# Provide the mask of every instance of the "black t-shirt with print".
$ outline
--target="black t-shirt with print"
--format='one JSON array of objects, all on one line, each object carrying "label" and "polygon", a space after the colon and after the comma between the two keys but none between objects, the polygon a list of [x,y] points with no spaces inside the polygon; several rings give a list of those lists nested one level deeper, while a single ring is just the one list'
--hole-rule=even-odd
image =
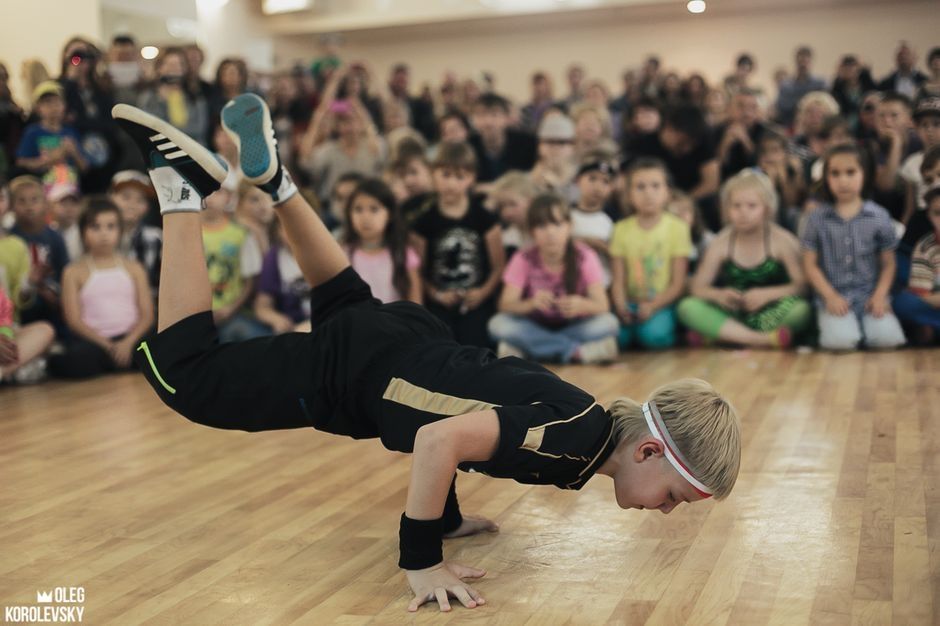
[{"label": "black t-shirt with print", "polygon": [[624,147],[625,161],[627,165],[639,157],[650,157],[657,158],[663,161],[671,175],[674,185],[688,193],[701,183],[701,169],[704,164],[716,158],[715,148],[710,138],[702,139],[689,154],[678,157],[674,155],[665,148],[660,141],[658,133],[651,133],[635,137]]},{"label": "black t-shirt with print", "polygon": [[466,214],[460,219],[455,220],[442,215],[436,202],[419,216],[412,225],[412,230],[426,240],[425,257],[422,261],[423,277],[436,289],[466,289],[478,287],[486,281],[491,269],[485,238],[485,234],[498,223],[497,217],[485,209],[478,198],[472,197]]}]

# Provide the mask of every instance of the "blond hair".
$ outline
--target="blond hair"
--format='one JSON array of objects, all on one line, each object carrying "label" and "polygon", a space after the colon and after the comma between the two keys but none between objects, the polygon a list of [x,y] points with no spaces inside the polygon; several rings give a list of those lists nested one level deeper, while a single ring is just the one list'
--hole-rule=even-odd
[{"label": "blond hair", "polygon": [[[698,379],[682,379],[662,386],[653,391],[649,399],[655,403],[672,440],[690,464],[693,475],[710,489],[718,500],[725,498],[733,488],[739,471],[741,446],[739,420],[734,407],[706,381]],[[609,411],[614,421],[615,436],[618,443],[638,441],[642,437],[651,435],[640,404],[630,398],[620,397],[610,405]]]},{"label": "blond hair", "polygon": [[40,179],[32,175],[21,175],[12,179],[8,184],[11,201],[15,200],[19,193],[25,189],[30,188],[38,188],[41,192],[45,193],[45,189],[43,184]]},{"label": "blond hair", "polygon": [[575,104],[571,109],[570,116],[575,126],[583,115],[594,114],[597,118],[602,128],[602,136],[609,139],[612,135],[612,123],[609,111],[593,104],[589,102],[582,101]]},{"label": "blond hair", "polygon": [[490,191],[490,196],[494,197],[503,194],[513,194],[521,196],[527,199],[533,199],[538,193],[537,187],[528,173],[517,170],[512,170],[507,172],[493,182]]},{"label": "blond hair", "polygon": [[778,209],[779,201],[775,187],[769,178],[761,172],[753,169],[745,169],[727,180],[720,189],[720,196],[721,216],[724,223],[729,222],[727,213],[729,208],[732,194],[737,191],[746,190],[755,190],[766,208],[765,221],[772,221],[775,217]]},{"label": "blond hair", "polygon": [[818,106],[824,109],[824,117],[840,114],[840,108],[838,103],[832,95],[824,91],[812,91],[804,95],[798,102],[795,124],[796,131],[799,135],[805,132],[803,119],[808,108],[812,106]]}]

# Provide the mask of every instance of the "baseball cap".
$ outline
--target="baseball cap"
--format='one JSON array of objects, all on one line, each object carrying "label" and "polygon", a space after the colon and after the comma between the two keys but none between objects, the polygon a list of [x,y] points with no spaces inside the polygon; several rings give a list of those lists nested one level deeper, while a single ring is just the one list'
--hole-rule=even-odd
[{"label": "baseball cap", "polygon": [[44,97],[50,95],[57,95],[62,98],[64,92],[62,86],[57,81],[51,80],[47,80],[38,84],[33,91],[32,96],[33,104],[39,101]]},{"label": "baseball cap", "polygon": [[931,115],[940,117],[940,97],[925,97],[918,101],[913,114],[913,118],[915,121],[926,116]]},{"label": "baseball cap", "polygon": [[137,170],[123,170],[114,174],[112,178],[109,191],[112,193],[125,186],[133,186],[139,189],[145,196],[152,197],[156,195],[148,176]]},{"label": "baseball cap", "polygon": [[47,199],[52,202],[57,202],[71,196],[77,200],[81,198],[81,194],[78,186],[72,182],[58,182],[51,185],[46,192]]},{"label": "baseball cap", "polygon": [[553,114],[543,119],[538,131],[538,139],[542,141],[573,141],[575,134],[575,130],[574,125],[570,118],[562,114]]}]

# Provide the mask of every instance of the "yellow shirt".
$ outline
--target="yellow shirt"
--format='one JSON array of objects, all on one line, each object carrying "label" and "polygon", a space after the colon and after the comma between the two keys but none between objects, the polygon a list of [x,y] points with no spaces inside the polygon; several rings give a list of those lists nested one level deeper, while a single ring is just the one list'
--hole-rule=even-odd
[{"label": "yellow shirt", "polygon": [[0,288],[4,289],[14,305],[14,316],[18,319],[19,310],[29,302],[29,298],[25,298],[22,288],[26,283],[29,275],[31,262],[28,247],[20,238],[0,232]]},{"label": "yellow shirt", "polygon": [[672,261],[676,257],[689,257],[693,251],[689,226],[679,218],[669,213],[664,213],[658,223],[652,228],[648,230],[641,228],[635,216],[621,220],[615,225],[609,249],[615,263],[620,258],[625,265],[625,289],[628,299],[635,301],[648,301],[667,288],[671,280]]}]

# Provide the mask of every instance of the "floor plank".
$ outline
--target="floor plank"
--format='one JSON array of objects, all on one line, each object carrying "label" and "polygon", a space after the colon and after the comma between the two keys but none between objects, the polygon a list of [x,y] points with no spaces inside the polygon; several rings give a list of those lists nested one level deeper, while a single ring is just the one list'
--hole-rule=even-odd
[{"label": "floor plank", "polygon": [[576,624],[937,624],[940,598],[940,355],[930,350],[838,355],[713,350],[634,355],[608,367],[558,367],[559,374],[607,403],[620,394],[640,399],[661,383],[683,376],[705,377],[731,398],[743,417],[744,454],[738,486],[725,502],[680,507],[670,516],[619,510],[611,498],[609,479],[596,477],[579,493],[464,475],[459,479],[462,508],[499,520],[501,533],[446,542],[447,558],[488,569],[477,586],[487,599],[485,607],[439,615],[427,608],[415,615],[407,614],[408,588],[396,565],[398,517],[405,497],[410,465],[408,456],[385,451],[378,442],[345,440],[309,430],[253,434],[213,430],[189,423],[164,407],[139,375],[122,375],[88,382],[0,388],[0,606],[36,606],[36,590],[84,586],[86,624],[395,624],[399,623]]}]

